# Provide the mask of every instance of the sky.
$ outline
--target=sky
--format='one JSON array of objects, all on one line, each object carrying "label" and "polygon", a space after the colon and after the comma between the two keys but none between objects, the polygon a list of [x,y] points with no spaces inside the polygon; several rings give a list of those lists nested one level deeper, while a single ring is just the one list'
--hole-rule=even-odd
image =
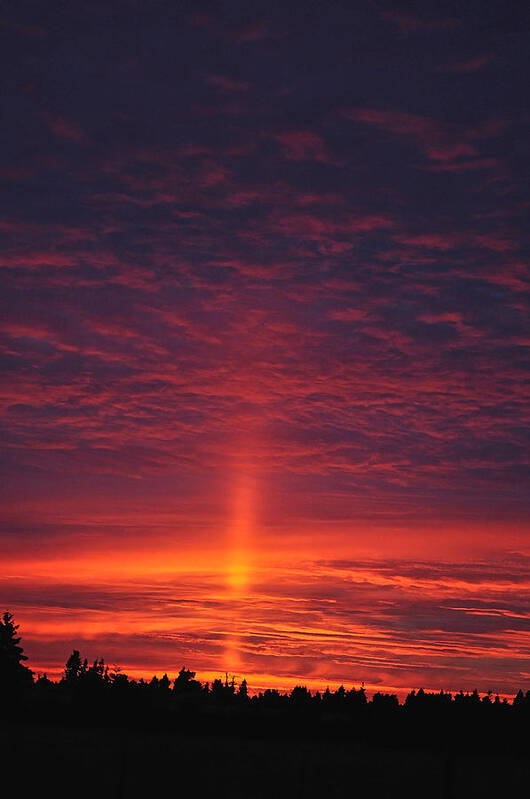
[{"label": "sky", "polygon": [[74,646],[90,659],[102,657],[134,676],[175,675],[184,664],[208,680],[227,671],[252,687],[366,685],[368,690],[473,689],[509,694],[530,684],[530,575],[528,237],[529,12],[523,3],[461,2],[183,2],[124,0],[49,3],[5,2],[0,20],[2,71],[0,266],[1,461],[0,606],[16,614],[31,669],[57,677]]}]

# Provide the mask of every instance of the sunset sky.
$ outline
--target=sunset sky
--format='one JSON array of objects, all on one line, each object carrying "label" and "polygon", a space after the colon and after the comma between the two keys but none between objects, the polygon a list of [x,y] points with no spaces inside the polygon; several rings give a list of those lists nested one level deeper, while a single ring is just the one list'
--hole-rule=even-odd
[{"label": "sunset sky", "polygon": [[414,687],[510,692],[530,686],[529,293],[528,251],[529,15],[524,3],[462,2],[351,0],[211,3],[135,0],[50,3],[19,0],[4,4],[0,22],[2,77],[0,264],[1,456],[0,608],[15,613],[31,669],[57,676],[74,646],[90,659],[101,656],[135,677],[193,668],[202,680],[230,672],[253,688],[352,685],[402,692]]}]

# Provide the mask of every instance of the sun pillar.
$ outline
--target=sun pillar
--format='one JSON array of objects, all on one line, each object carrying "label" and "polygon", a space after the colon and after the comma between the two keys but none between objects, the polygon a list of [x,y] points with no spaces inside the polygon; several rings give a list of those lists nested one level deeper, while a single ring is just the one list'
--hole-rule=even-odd
[{"label": "sun pillar", "polygon": [[225,654],[226,670],[234,673],[241,669],[241,636],[245,623],[245,614],[244,601],[249,592],[252,569],[252,543],[255,521],[254,517],[256,488],[254,478],[246,472],[235,481],[233,512],[228,538],[226,570],[226,590],[228,618],[228,633]]}]

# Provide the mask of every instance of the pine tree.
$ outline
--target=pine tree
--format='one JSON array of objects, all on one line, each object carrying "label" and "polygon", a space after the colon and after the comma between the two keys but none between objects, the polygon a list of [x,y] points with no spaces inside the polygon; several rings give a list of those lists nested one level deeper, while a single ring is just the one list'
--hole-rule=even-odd
[{"label": "pine tree", "polygon": [[3,689],[15,689],[32,682],[32,671],[22,663],[28,658],[23,654],[23,648],[19,645],[21,638],[17,634],[19,625],[13,624],[13,615],[6,611],[0,621],[0,684]]},{"label": "pine tree", "polygon": [[74,683],[79,679],[86,670],[86,665],[81,661],[80,652],[74,649],[72,653],[69,657],[65,665],[64,676],[65,681],[69,683]]}]

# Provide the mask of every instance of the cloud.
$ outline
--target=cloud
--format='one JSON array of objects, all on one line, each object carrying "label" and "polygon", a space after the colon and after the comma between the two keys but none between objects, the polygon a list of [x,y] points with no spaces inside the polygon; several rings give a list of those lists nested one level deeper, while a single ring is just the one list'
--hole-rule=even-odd
[{"label": "cloud", "polygon": [[18,23],[1,16],[0,21],[0,27],[8,29],[17,33],[21,33],[26,36],[32,38],[44,38],[47,34],[46,29],[41,26]]},{"label": "cloud", "polygon": [[477,155],[475,148],[464,138],[452,132],[431,118],[398,111],[369,108],[360,108],[346,113],[348,118],[413,140],[418,146],[431,160],[444,162],[452,161],[458,158]]},{"label": "cloud", "polygon": [[326,163],[333,163],[333,160],[327,149],[323,138],[315,132],[310,130],[290,130],[278,133],[271,134],[271,137],[283,146],[286,157],[291,160],[300,161],[309,160],[320,161]]},{"label": "cloud", "polygon": [[250,87],[250,83],[243,81],[234,81],[222,75],[208,75],[208,80],[212,85],[217,87],[224,92],[244,92],[248,91]]},{"label": "cloud", "polygon": [[492,63],[495,59],[494,54],[485,53],[458,61],[454,61],[439,68],[442,71],[460,73],[473,73]]},{"label": "cloud", "polygon": [[74,121],[61,116],[44,112],[43,116],[49,128],[55,136],[64,140],[83,145],[88,143],[88,137],[81,127]]},{"label": "cloud", "polygon": [[231,30],[225,33],[227,36],[237,42],[243,43],[259,41],[274,36],[269,27],[264,21],[256,20],[250,24],[242,27],[236,30]]},{"label": "cloud", "polygon": [[392,10],[382,10],[379,15],[381,19],[394,25],[403,33],[412,33],[424,31],[444,31],[452,28],[459,23],[456,18],[452,17],[441,18],[428,20],[412,14],[408,14],[401,11],[392,9]]}]

